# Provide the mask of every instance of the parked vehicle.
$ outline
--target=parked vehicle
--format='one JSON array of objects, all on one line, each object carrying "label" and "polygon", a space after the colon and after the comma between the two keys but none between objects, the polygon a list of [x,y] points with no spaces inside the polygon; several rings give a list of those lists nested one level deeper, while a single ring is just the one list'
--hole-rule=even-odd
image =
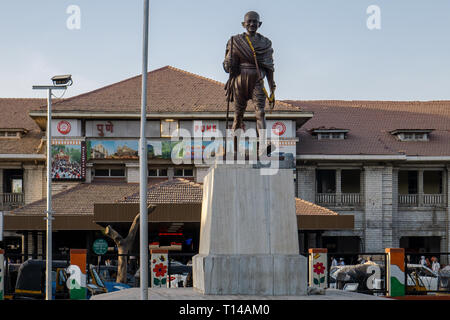
[{"label": "parked vehicle", "polygon": [[109,292],[117,291],[133,287],[136,285],[135,278],[132,274],[128,273],[127,276],[127,284],[121,283],[116,282],[117,273],[118,267],[116,266],[110,266],[102,265],[98,267],[98,273],[101,279]]},{"label": "parked vehicle", "polygon": [[334,288],[342,290],[364,293],[380,293],[384,287],[383,281],[385,272],[384,267],[372,262],[354,265],[336,266],[331,267],[330,272],[329,284],[331,288]]},{"label": "parked vehicle", "polygon": [[[45,283],[46,264],[44,260],[28,260],[21,264],[17,274],[17,278],[13,295],[13,299],[45,299],[46,292]],[[52,261],[52,299],[66,299],[70,298],[69,290],[66,285],[67,275],[64,270],[69,266],[68,261]]]},{"label": "parked vehicle", "polygon": [[435,291],[439,290],[439,279],[438,274],[426,266],[419,264],[407,264],[407,291],[413,293],[421,293],[425,294],[429,291]]},{"label": "parked vehicle", "polygon": [[20,263],[8,263],[5,276],[4,289],[4,299],[6,300],[10,300],[14,297],[13,296],[15,290],[15,286],[17,279],[18,271],[20,267]]},{"label": "parked vehicle", "polygon": [[[30,259],[20,265],[17,276],[14,292],[12,295],[12,299],[45,299],[46,291],[45,277],[46,271],[46,264],[45,260],[34,260]],[[70,291],[67,285],[67,279],[70,277],[66,270],[70,263],[66,261],[52,261],[52,299],[70,299]],[[87,298],[93,295],[107,292],[108,291],[94,268],[90,268],[87,278]]]}]

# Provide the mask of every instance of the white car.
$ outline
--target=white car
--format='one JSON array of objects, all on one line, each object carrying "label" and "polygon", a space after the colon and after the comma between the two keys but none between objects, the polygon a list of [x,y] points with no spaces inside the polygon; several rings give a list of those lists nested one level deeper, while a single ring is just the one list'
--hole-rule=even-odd
[{"label": "white car", "polygon": [[415,287],[418,291],[437,291],[439,287],[439,281],[438,274],[427,267],[420,264],[407,264],[407,286],[411,287]]}]

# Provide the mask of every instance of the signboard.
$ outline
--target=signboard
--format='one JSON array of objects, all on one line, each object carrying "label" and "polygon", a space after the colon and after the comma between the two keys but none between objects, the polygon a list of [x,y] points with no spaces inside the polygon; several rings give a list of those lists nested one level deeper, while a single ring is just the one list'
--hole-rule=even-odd
[{"label": "signboard", "polygon": [[99,255],[103,255],[107,252],[108,248],[108,244],[106,240],[102,239],[96,239],[93,244],[93,250],[95,254]]},{"label": "signboard", "polygon": [[3,300],[4,298],[4,274],[5,276],[4,252],[1,248],[0,250],[0,300]]},{"label": "signboard", "polygon": [[90,160],[104,159],[111,160],[138,160],[138,146],[139,148],[138,140],[88,140],[86,143],[87,155],[87,159]]},{"label": "signboard", "polygon": [[295,123],[291,120],[267,120],[266,125],[268,133],[271,137],[286,138],[294,138],[295,136]]},{"label": "signboard", "polygon": [[[105,138],[140,138],[140,121],[128,120],[110,121],[106,120],[98,121],[92,121],[88,120],[90,121],[86,121],[86,137]],[[147,137],[161,137],[161,125],[160,121],[150,121],[152,120],[146,122],[146,133]]]},{"label": "signboard", "polygon": [[[159,140],[147,140],[147,145],[148,159],[162,159],[166,160],[185,159],[212,159],[223,155],[224,149],[224,140],[206,140],[194,141],[188,140],[176,141],[172,141],[168,139],[164,140]],[[138,140],[101,140],[93,139],[86,142],[87,156],[87,160],[96,160],[100,159],[109,160],[139,160],[138,156],[139,144]],[[256,151],[256,141],[248,142],[250,141],[240,140],[241,148],[247,150],[251,153]],[[293,141],[293,146],[290,151],[295,154],[295,141]]]},{"label": "signboard", "polygon": [[81,137],[81,120],[69,119],[52,119],[52,137]]},{"label": "signboard", "polygon": [[196,137],[215,137],[220,135],[224,137],[225,133],[220,133],[219,128],[219,121],[217,120],[194,120],[193,123],[193,136]]},{"label": "signboard", "polygon": [[158,287],[167,286],[168,264],[168,250],[150,250],[151,254],[151,287]]},{"label": "signboard", "polygon": [[84,141],[73,139],[52,139],[52,148],[51,152],[52,156],[52,180],[84,180],[86,176],[86,147]]}]

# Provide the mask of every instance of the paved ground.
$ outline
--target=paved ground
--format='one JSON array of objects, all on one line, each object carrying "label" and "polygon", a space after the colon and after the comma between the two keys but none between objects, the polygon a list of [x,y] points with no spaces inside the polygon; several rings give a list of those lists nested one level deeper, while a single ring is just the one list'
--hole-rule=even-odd
[{"label": "paved ground", "polygon": [[[191,288],[174,288],[170,289],[166,288],[149,288],[149,300],[391,300],[391,299],[369,295],[356,293],[333,289],[327,289],[325,295],[293,296],[262,296],[240,295],[204,295],[195,291]],[[140,300],[140,288],[132,288],[124,290],[93,296],[90,300]]]}]

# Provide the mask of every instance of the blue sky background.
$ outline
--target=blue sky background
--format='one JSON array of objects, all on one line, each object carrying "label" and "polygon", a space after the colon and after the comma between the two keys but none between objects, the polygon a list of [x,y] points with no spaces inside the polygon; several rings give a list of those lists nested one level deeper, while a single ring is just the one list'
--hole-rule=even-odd
[{"label": "blue sky background", "polygon": [[[226,83],[227,75],[222,68],[225,44],[231,35],[244,32],[240,24],[245,13],[250,10],[259,11],[263,23],[259,32],[273,41],[278,99],[413,100],[437,100],[450,99],[450,1],[446,0],[341,0],[276,1],[256,0],[151,0],[149,62],[149,70],[169,65]],[[141,72],[142,38],[142,0],[117,1],[97,0],[24,0],[4,1],[0,5],[0,97],[45,97],[44,92],[31,90],[32,84],[47,84],[52,75],[71,73],[75,84],[68,90],[66,97],[83,93],[137,75]],[[378,5],[381,9],[381,30],[369,30],[366,26],[368,5]],[[78,5],[81,9],[81,30],[69,30],[65,24],[70,15],[65,12],[69,5]]]}]

